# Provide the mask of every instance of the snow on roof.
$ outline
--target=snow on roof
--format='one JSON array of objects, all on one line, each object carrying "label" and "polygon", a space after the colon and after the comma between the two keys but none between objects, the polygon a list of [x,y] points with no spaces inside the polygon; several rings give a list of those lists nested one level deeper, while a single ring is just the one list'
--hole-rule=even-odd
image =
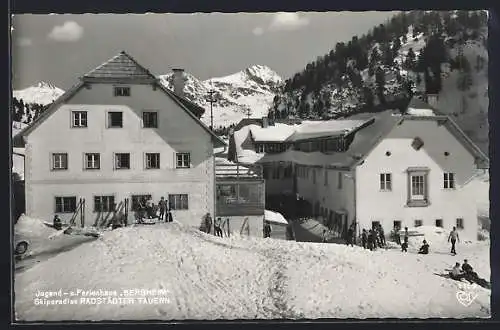
[{"label": "snow on roof", "polygon": [[407,115],[416,116],[435,116],[435,113],[430,109],[422,109],[408,108],[406,113]]},{"label": "snow on roof", "polygon": [[294,141],[329,136],[346,134],[359,127],[369,120],[330,120],[328,121],[305,121],[301,124],[297,126],[293,135],[289,137],[288,141]]},{"label": "snow on roof", "polygon": [[295,130],[295,126],[279,123],[277,123],[274,125],[264,128],[254,125],[250,125],[252,126],[250,130],[254,141],[259,142],[282,142],[284,141],[293,134]]},{"label": "snow on roof", "polygon": [[288,224],[288,222],[283,216],[283,215],[277,212],[272,211],[268,210],[265,210],[264,216],[264,220],[268,221],[272,223],[281,224]]}]

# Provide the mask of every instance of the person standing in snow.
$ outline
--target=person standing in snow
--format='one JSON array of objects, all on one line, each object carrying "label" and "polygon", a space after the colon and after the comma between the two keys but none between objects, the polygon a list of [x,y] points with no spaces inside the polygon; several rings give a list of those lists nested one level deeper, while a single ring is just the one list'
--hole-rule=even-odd
[{"label": "person standing in snow", "polygon": [[206,233],[210,234],[211,232],[212,223],[212,219],[210,213],[207,213],[205,216],[205,225]]},{"label": "person standing in snow", "polygon": [[409,228],[405,227],[404,240],[402,246],[401,244],[402,250],[402,252],[407,252],[408,246],[409,236],[408,229]]},{"label": "person standing in snow", "polygon": [[453,227],[453,229],[450,233],[449,237],[448,238],[448,242],[452,241],[451,242],[451,254],[456,255],[455,245],[457,241],[460,242],[458,232],[456,229],[456,227]]},{"label": "person standing in snow", "polygon": [[362,231],[361,240],[363,248],[366,249],[367,247],[367,242],[368,236],[366,230],[367,229],[363,229]]},{"label": "person standing in snow", "polygon": [[370,229],[368,233],[367,244],[368,242],[368,248],[371,252],[374,248],[375,239],[373,229]]},{"label": "person standing in snow", "polygon": [[165,217],[166,205],[167,205],[165,200],[164,197],[161,197],[160,201],[158,202],[159,210],[159,219],[160,221],[163,220],[167,221],[169,219],[165,219]]},{"label": "person standing in snow", "polygon": [[354,232],[353,225],[351,225],[348,229],[347,231],[346,244],[349,245],[353,246],[353,240]]},{"label": "person standing in snow", "polygon": [[217,217],[214,221],[214,234],[217,236],[222,237],[221,222],[222,221],[220,217]]},{"label": "person standing in snow", "polygon": [[266,221],[263,229],[264,233],[264,238],[270,238],[272,229],[271,230],[271,226],[269,222],[267,221]]},{"label": "person standing in snow", "polygon": [[322,243],[326,243],[327,241],[327,233],[326,229],[324,229],[322,235]]},{"label": "person standing in snow", "polygon": [[385,236],[385,235],[382,225],[380,224],[378,229],[379,233],[380,245],[381,248],[386,245]]}]

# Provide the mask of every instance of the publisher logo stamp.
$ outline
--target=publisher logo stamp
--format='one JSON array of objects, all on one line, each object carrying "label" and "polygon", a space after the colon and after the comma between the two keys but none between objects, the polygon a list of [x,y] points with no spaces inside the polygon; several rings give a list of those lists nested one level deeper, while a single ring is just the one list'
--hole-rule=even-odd
[{"label": "publisher logo stamp", "polygon": [[462,283],[459,285],[459,289],[456,294],[456,297],[459,303],[466,307],[470,306],[475,299],[476,299],[478,295],[477,290],[478,285],[474,283],[472,284],[468,284]]}]

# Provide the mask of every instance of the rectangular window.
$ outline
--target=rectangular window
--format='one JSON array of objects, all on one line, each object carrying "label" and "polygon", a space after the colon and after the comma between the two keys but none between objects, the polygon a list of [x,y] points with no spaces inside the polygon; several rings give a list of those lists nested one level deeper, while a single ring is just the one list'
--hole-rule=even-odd
[{"label": "rectangular window", "polygon": [[115,156],[115,169],[130,169],[130,154],[128,153],[116,153]]},{"label": "rectangular window", "polygon": [[95,169],[100,169],[100,154],[98,153],[86,153],[85,156],[85,168],[86,170]]},{"label": "rectangular window", "polygon": [[[132,195],[131,198],[131,209],[132,211],[136,211],[140,210],[141,204],[145,204],[146,201],[150,199],[151,199],[152,196],[150,195]],[[144,206],[146,205],[141,205]]]},{"label": "rectangular window", "polygon": [[372,221],[372,229],[378,228],[380,225],[380,221]]},{"label": "rectangular window", "polygon": [[414,226],[417,227],[419,227],[423,225],[423,220],[415,220],[414,222]]},{"label": "rectangular window", "polygon": [[123,112],[119,112],[111,111],[113,112],[108,112],[108,128],[122,128],[123,126]]},{"label": "rectangular window", "polygon": [[72,127],[77,128],[83,128],[87,127],[87,112],[85,111],[73,111],[72,114]]},{"label": "rectangular window", "polygon": [[457,218],[456,221],[456,225],[457,229],[464,229],[464,222],[463,218]]},{"label": "rectangular window", "polygon": [[122,87],[114,87],[114,96],[122,96],[129,97],[131,93],[130,92],[130,87],[126,87],[120,86]]},{"label": "rectangular window", "polygon": [[55,197],[55,213],[74,213],[76,210],[76,197]]},{"label": "rectangular window", "polygon": [[401,229],[402,221],[395,220],[397,221],[393,221],[393,228],[396,228]]},{"label": "rectangular window", "polygon": [[412,199],[415,200],[423,200],[425,197],[424,188],[425,190],[424,176],[422,175],[413,175],[411,178],[411,191]]},{"label": "rectangular window", "polygon": [[338,172],[338,184],[337,188],[340,189],[342,189],[343,185],[343,174],[342,172]]},{"label": "rectangular window", "polygon": [[158,153],[146,153],[146,169],[159,169],[160,167],[160,154]]},{"label": "rectangular window", "polygon": [[413,207],[424,207],[429,204],[428,187],[428,169],[417,168],[419,169],[408,169],[408,206]]},{"label": "rectangular window", "polygon": [[68,168],[68,154],[66,153],[53,153],[52,156],[52,169],[55,170],[67,170]]},{"label": "rectangular window", "polygon": [[444,189],[454,189],[455,187],[454,173],[444,173]]},{"label": "rectangular window", "polygon": [[264,153],[264,145],[262,144],[258,144],[257,147],[257,153]]},{"label": "rectangular window", "polygon": [[94,212],[110,212],[114,211],[115,205],[114,200],[114,196],[94,196]]},{"label": "rectangular window", "polygon": [[188,195],[186,194],[170,194],[168,198],[170,209],[175,210],[187,210],[188,208]]},{"label": "rectangular window", "polygon": [[391,173],[381,173],[380,176],[380,190],[383,191],[391,191],[392,189],[392,182]]},{"label": "rectangular window", "polygon": [[436,219],[435,222],[435,226],[438,227],[443,228],[443,219]]},{"label": "rectangular window", "polygon": [[325,168],[324,173],[324,185],[327,186],[328,184],[328,169]]},{"label": "rectangular window", "polygon": [[177,153],[176,156],[176,168],[190,168],[190,153]]},{"label": "rectangular window", "polygon": [[158,128],[158,113],[156,112],[143,112],[143,127],[146,128]]}]

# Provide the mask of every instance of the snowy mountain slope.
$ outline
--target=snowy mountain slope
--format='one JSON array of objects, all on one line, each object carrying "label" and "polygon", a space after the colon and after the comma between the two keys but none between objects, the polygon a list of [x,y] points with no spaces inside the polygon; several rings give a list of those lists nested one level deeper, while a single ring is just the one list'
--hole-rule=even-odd
[{"label": "snowy mountain slope", "polygon": [[27,104],[35,103],[43,105],[47,105],[51,103],[65,92],[63,90],[47,82],[42,81],[37,84],[21,90],[17,90],[13,91],[13,96],[19,100],[23,100],[24,103]]},{"label": "snowy mountain slope", "polygon": [[[382,84],[386,104],[410,97],[410,92],[420,97],[437,89],[439,93],[437,107],[439,111],[449,114],[468,135],[482,150],[488,153],[488,124],[487,120],[488,106],[488,80],[487,27],[479,12],[443,12],[409,12],[404,16],[395,17],[395,21],[379,27],[359,39],[354,38],[308,66],[292,78],[285,81],[282,92],[278,93],[273,104],[273,111],[278,117],[299,116],[305,118],[337,117],[355,112],[367,111],[388,105],[382,104],[379,94],[378,85]],[[426,86],[426,69],[434,84],[436,79],[431,68],[440,65],[441,86],[432,85]],[[414,53],[412,66],[407,65],[410,53]],[[391,53],[391,64],[387,66],[386,55]],[[440,42],[435,39],[442,40],[445,54],[441,54]],[[384,32],[386,41],[382,43],[373,41],[383,39]],[[459,58],[463,54],[465,64],[461,63]],[[377,74],[378,69],[382,70],[381,79]],[[364,64],[357,63],[366,56]],[[441,19],[441,23],[436,23],[436,18]],[[374,52],[376,56],[372,62]]]},{"label": "snowy mountain slope", "polygon": [[[38,320],[101,320],[242,319],[360,318],[409,317],[419,318],[436,317],[490,317],[490,290],[476,288],[477,297],[467,307],[457,301],[458,283],[435,275],[452,266],[453,260],[447,254],[446,234],[428,236],[432,254],[420,256],[411,248],[407,254],[394,250],[381,249],[373,252],[357,247],[333,244],[304,243],[233,235],[229,238],[220,238],[187,228],[174,222],[152,226],[134,226],[103,233],[102,238],[41,262],[15,276],[16,318],[23,321]],[[78,304],[35,305],[33,296],[38,290],[49,291],[76,292],[76,289],[116,291],[118,297],[86,296],[92,298],[104,298],[100,303],[96,301],[83,304],[81,292],[67,299],[77,299]],[[469,259],[480,276],[488,279],[490,275],[488,243],[460,244],[460,257]],[[125,290],[157,290],[156,296],[139,293],[132,295],[134,303],[119,296]],[[138,297],[150,299],[140,304]],[[45,300],[64,299],[56,296]]]},{"label": "snowy mountain slope", "polygon": [[[261,117],[266,115],[276,92],[281,85],[282,79],[279,75],[266,66],[259,65],[255,65],[244,70],[228,76],[212,78],[204,81],[201,81],[189,73],[185,73],[186,77],[186,81],[184,90],[186,98],[205,108],[206,112],[202,118],[206,124],[210,124],[210,104],[208,100],[210,90],[214,90],[214,98],[218,101],[213,104],[214,124],[215,127],[224,126],[239,122],[242,118],[249,116],[254,117]],[[172,74],[166,74],[159,77],[162,83],[171,90],[173,89],[172,80]]]}]

